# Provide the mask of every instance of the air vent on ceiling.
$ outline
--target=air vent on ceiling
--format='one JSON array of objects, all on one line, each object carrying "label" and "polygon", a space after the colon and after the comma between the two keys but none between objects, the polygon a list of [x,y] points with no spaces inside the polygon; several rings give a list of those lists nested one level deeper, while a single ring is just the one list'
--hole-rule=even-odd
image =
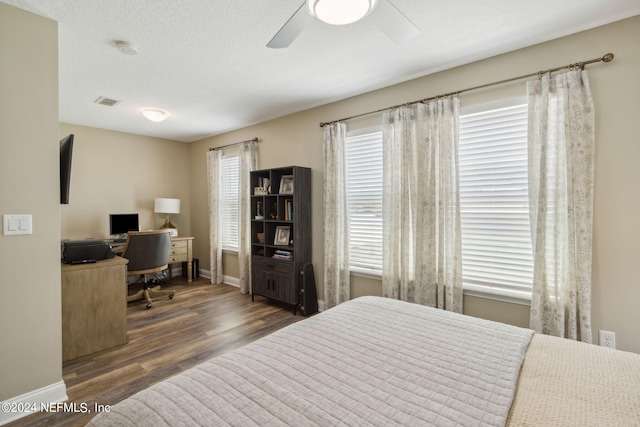
[{"label": "air vent on ceiling", "polygon": [[121,102],[121,101],[108,98],[104,97],[100,96],[102,97],[97,98],[94,102],[101,105],[112,107]]}]

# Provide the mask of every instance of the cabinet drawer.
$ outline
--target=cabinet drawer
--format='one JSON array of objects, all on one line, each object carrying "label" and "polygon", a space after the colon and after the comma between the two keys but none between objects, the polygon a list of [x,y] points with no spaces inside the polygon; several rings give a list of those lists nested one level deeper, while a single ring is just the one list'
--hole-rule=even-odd
[{"label": "cabinet drawer", "polygon": [[258,256],[254,256],[252,259],[252,268],[275,272],[279,273],[295,275],[294,263],[289,261],[285,261],[275,260],[270,258],[266,258]]}]

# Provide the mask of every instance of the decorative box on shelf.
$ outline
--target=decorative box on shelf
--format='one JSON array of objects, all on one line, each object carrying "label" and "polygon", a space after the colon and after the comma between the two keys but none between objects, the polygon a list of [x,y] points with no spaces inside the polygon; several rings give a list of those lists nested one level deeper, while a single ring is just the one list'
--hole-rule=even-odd
[{"label": "decorative box on shelf", "polygon": [[262,187],[254,187],[254,195],[259,196],[263,195],[267,195],[268,193],[266,189]]}]

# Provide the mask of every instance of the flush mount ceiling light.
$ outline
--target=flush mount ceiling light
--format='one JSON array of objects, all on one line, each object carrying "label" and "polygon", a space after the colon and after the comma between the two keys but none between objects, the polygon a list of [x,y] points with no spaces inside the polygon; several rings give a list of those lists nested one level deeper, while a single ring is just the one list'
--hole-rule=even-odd
[{"label": "flush mount ceiling light", "polygon": [[141,111],[141,113],[144,117],[151,121],[158,122],[160,122],[164,120],[168,117],[167,113],[161,110],[157,109],[145,109]]},{"label": "flush mount ceiling light", "polygon": [[344,25],[356,22],[364,18],[376,27],[391,40],[398,44],[404,43],[419,33],[419,29],[397,8],[388,0],[305,0],[288,20],[272,38],[267,44],[267,47],[275,49],[286,48],[308,27],[314,24],[316,20],[335,25]]},{"label": "flush mount ceiling light", "polygon": [[307,5],[309,13],[316,18],[326,23],[334,25],[344,25],[356,22],[368,15],[376,6],[377,0],[307,0]]},{"label": "flush mount ceiling light", "polygon": [[121,53],[129,55],[136,55],[137,53],[137,49],[130,43],[126,41],[118,40],[114,40],[113,42],[116,47]]}]

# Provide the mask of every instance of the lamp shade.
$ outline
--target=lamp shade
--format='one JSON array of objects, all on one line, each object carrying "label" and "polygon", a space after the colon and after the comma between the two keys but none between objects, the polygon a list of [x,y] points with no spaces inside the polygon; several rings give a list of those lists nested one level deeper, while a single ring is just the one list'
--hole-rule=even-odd
[{"label": "lamp shade", "polygon": [[160,198],[156,198],[155,201],[154,213],[173,214],[180,214],[180,199]]}]

